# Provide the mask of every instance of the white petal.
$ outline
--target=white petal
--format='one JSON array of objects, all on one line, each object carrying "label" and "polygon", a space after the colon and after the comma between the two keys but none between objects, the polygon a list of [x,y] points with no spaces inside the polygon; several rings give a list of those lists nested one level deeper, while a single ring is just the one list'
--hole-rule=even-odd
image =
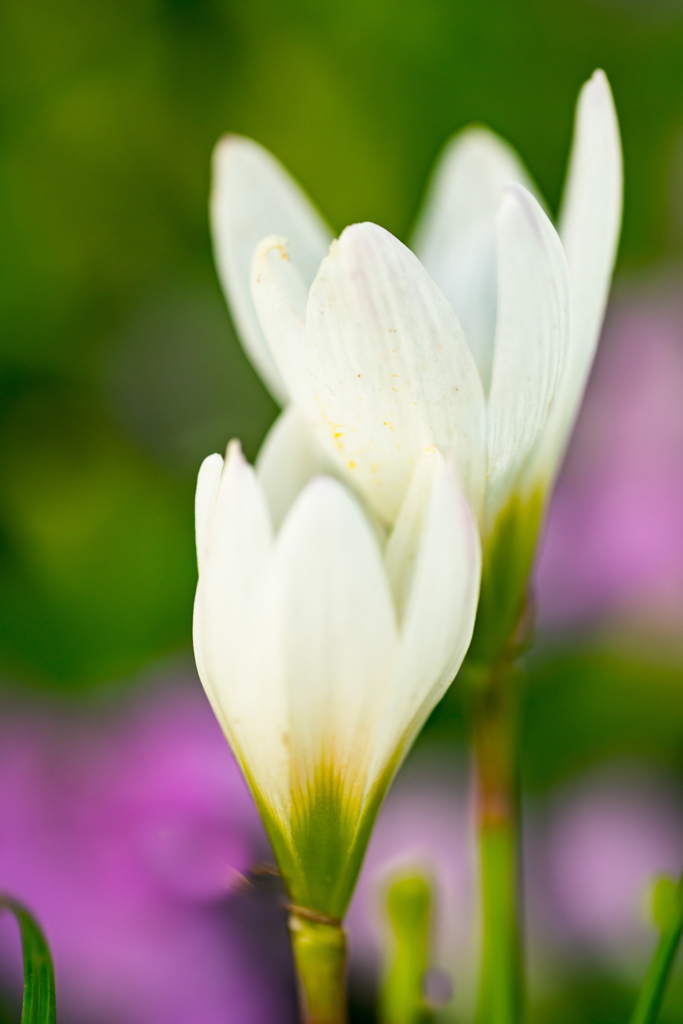
[{"label": "white petal", "polygon": [[393,529],[384,549],[384,561],[400,623],[402,623],[405,609],[411,591],[415,568],[431,497],[434,474],[443,464],[443,457],[434,446],[427,449],[418,463]]},{"label": "white petal", "polygon": [[487,517],[493,518],[507,499],[522,466],[545,426],[564,366],[570,327],[570,289],[565,257],[558,235],[538,203],[522,186],[508,186],[498,219],[499,296],[493,374],[489,405]]},{"label": "white petal", "polygon": [[261,590],[272,547],[272,534],[266,502],[251,467],[246,463],[236,442],[231,442],[210,524],[195,605],[194,640],[200,677],[225,733],[245,769],[265,798],[277,804],[280,793],[287,791],[288,759],[284,739],[286,720],[284,693],[277,688],[278,679],[263,672],[256,659],[261,647]]},{"label": "white petal", "polygon": [[203,563],[210,521],[213,511],[219,487],[223,465],[223,458],[218,454],[214,454],[207,457],[202,463],[199,472],[195,500],[195,525],[197,556],[200,572]]},{"label": "white petal", "polygon": [[251,289],[252,299],[269,351],[281,368],[287,369],[287,361],[301,363],[305,346],[305,318],[308,290],[297,267],[290,257],[287,239],[279,236],[270,236],[259,242],[254,253],[251,272]]},{"label": "white petal", "polygon": [[[224,461],[220,455],[214,454],[205,459],[199,470],[195,500],[195,531],[198,567],[200,576],[204,567],[209,533],[222,473]],[[200,627],[202,602],[198,585],[195,598],[193,614],[193,636],[194,650],[198,673],[204,685],[215,712],[220,721],[221,716],[214,700],[209,683],[203,651],[202,632]]]},{"label": "white petal", "polygon": [[266,235],[277,234],[286,236],[308,287],[326,253],[332,234],[306,195],[276,159],[256,142],[237,136],[227,136],[218,143],[214,152],[211,203],[211,217],[215,256],[219,275],[244,347],[258,371],[278,401],[284,404],[287,397],[282,381],[268,349],[251,299],[250,282],[252,258],[256,246]]},{"label": "white petal", "polygon": [[363,785],[375,734],[387,696],[397,648],[395,616],[378,545],[360,507],[340,483],[321,476],[310,483],[290,511],[277,538],[271,588],[275,640],[278,644],[288,692],[290,745],[293,759],[293,786],[306,788],[323,766],[331,766],[351,789]]},{"label": "white petal", "polygon": [[582,89],[578,100],[570,164],[563,197],[560,221],[560,234],[567,258],[572,291],[572,336],[562,391],[554,409],[549,440],[554,461],[561,456],[574,423],[597,346],[609,290],[621,225],[623,181],[622,157],[618,123],[609,83],[603,71],[596,71]]},{"label": "white petal", "polygon": [[[387,763],[401,740],[405,751],[454,678],[464,658],[472,636],[478,600],[481,572],[481,552],[478,528],[452,462],[435,464],[430,500],[411,589],[402,627],[398,662],[392,686],[393,700],[385,716],[382,734],[377,743],[376,754],[379,762]],[[370,775],[378,774],[377,766]]]},{"label": "white petal", "polygon": [[274,528],[278,529],[287,512],[300,492],[312,477],[330,471],[331,464],[313,432],[294,406],[289,406],[280,415],[269,432],[260,450],[256,463],[257,476],[266,496]]},{"label": "white petal", "polygon": [[489,389],[496,318],[496,298],[497,294],[495,217],[502,198],[503,187],[510,182],[518,182],[531,191],[535,191],[529,175],[513,148],[494,133],[485,128],[473,127],[460,132],[447,144],[438,160],[430,182],[424,206],[415,229],[412,247],[429,273],[444,292],[456,311],[482,376],[485,392]]},{"label": "white petal", "polygon": [[329,450],[380,519],[392,524],[423,450],[434,443],[443,450],[456,449],[466,482],[476,502],[482,486],[483,396],[479,375],[451,306],[412,253],[388,232],[371,223],[347,228],[320,268],[309,295],[305,347],[291,334],[289,354],[282,352],[277,360],[296,404],[311,425],[325,431]]},{"label": "white petal", "polygon": [[[307,382],[309,391],[305,398],[312,399],[308,369],[305,316],[308,294],[298,269],[290,257],[287,240],[276,235],[263,240],[255,251],[252,270],[252,296],[268,344],[287,381]],[[319,473],[349,478],[338,458],[334,444],[326,425],[315,414],[305,417],[294,402],[276,424],[264,445],[258,460],[258,470],[267,494],[275,526],[279,526],[287,510],[308,479]]]}]

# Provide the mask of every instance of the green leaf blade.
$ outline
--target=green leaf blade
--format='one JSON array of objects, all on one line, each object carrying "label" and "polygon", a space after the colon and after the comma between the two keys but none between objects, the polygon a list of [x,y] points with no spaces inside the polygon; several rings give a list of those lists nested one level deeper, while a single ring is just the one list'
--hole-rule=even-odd
[{"label": "green leaf blade", "polygon": [[0,894],[0,910],[5,909],[13,914],[19,926],[21,936],[24,973],[24,991],[21,1024],[56,1024],[56,1004],[54,971],[50,951],[43,933],[28,909],[20,903],[8,896]]}]

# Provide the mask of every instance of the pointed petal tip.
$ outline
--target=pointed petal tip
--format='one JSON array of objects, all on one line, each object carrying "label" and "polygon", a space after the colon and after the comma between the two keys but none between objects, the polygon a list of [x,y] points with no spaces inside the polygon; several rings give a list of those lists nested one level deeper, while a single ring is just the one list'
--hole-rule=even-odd
[{"label": "pointed petal tip", "polygon": [[335,501],[342,497],[345,499],[350,496],[348,490],[338,481],[326,474],[317,474],[308,482],[301,493],[301,499],[309,503],[318,503],[325,504],[331,501]]},{"label": "pointed petal tip", "polygon": [[501,195],[501,203],[498,215],[499,217],[505,208],[516,208],[520,206],[524,208],[528,208],[528,199],[533,198],[526,188],[515,182],[509,182],[502,186]]},{"label": "pointed petal tip", "polygon": [[503,186],[501,202],[497,216],[497,224],[499,229],[504,225],[521,214],[536,229],[540,221],[546,222],[548,219],[540,204],[528,189],[518,182],[510,182]]},{"label": "pointed petal tip", "polygon": [[591,76],[583,85],[580,91],[578,103],[582,105],[589,103],[597,107],[602,106],[608,109],[616,120],[616,114],[613,93],[606,73],[601,69],[596,69]]},{"label": "pointed petal tip", "polygon": [[591,87],[596,91],[599,89],[611,91],[608,78],[604,70],[598,67],[584,85]]},{"label": "pointed petal tip", "polygon": [[205,551],[210,521],[220,485],[224,463],[223,458],[216,452],[204,459],[199,471],[195,496],[195,530],[198,566],[201,571],[204,560]]},{"label": "pointed petal tip", "polygon": [[444,151],[457,147],[462,151],[469,150],[473,153],[479,151],[482,155],[497,154],[503,149],[507,151],[511,148],[509,143],[486,125],[482,123],[475,122],[454,133],[445,144]]},{"label": "pointed petal tip", "polygon": [[375,263],[378,250],[385,251],[387,247],[404,249],[403,244],[388,231],[374,222],[366,221],[349,225],[342,232],[339,237],[331,241],[327,255],[321,264],[315,280],[319,280],[329,273],[336,261],[343,259],[347,272],[359,264],[365,266],[368,260]]},{"label": "pointed petal tip", "polygon": [[502,187],[503,196],[510,196],[514,198],[517,203],[525,205],[529,209],[542,209],[540,203],[530,190],[521,182],[510,181]]},{"label": "pointed petal tip", "polygon": [[225,466],[240,465],[246,465],[247,461],[242,451],[241,440],[234,438],[229,441],[226,449]]},{"label": "pointed petal tip", "polygon": [[326,263],[331,259],[340,258],[351,261],[351,266],[355,266],[355,261],[360,261],[364,267],[370,264],[374,266],[381,262],[382,254],[393,253],[409,253],[411,261],[415,258],[413,253],[397,238],[388,230],[371,221],[364,221],[347,226],[338,238],[331,243]]},{"label": "pointed petal tip", "polygon": [[206,476],[207,474],[222,470],[224,459],[219,453],[213,453],[205,458],[202,462],[199,471],[199,476]]},{"label": "pointed petal tip", "polygon": [[340,514],[345,517],[361,518],[370,532],[370,523],[358,501],[348,488],[334,478],[324,473],[320,473],[311,478],[300,492],[286,515],[283,530],[287,532],[306,524],[311,529],[317,529],[319,524],[335,522]]},{"label": "pointed petal tip", "polygon": [[453,174],[455,170],[461,173],[468,170],[478,175],[491,176],[498,180],[502,175],[510,180],[522,180],[530,182],[527,172],[520,162],[519,156],[513,146],[501,136],[484,124],[474,123],[458,131],[449,138],[442,149],[436,163],[434,181],[438,180],[439,173]]},{"label": "pointed petal tip", "polygon": [[203,460],[199,470],[196,491],[196,512],[201,511],[202,516],[204,507],[210,505],[219,485],[224,465],[224,460],[220,454],[214,453]]},{"label": "pointed petal tip", "polygon": [[555,254],[564,266],[564,258],[558,233],[543,207],[533,194],[522,184],[512,182],[503,187],[503,196],[497,217],[497,226],[499,238],[504,234],[506,229],[518,227],[525,222],[538,238],[545,241],[544,246],[550,245],[556,250]]},{"label": "pointed petal tip", "polygon": [[224,160],[235,157],[241,152],[251,149],[262,149],[259,143],[249,137],[230,132],[221,135],[215,144],[213,151],[213,160]]},{"label": "pointed petal tip", "polygon": [[390,232],[376,223],[369,221],[362,221],[347,226],[336,241],[342,246],[355,243],[357,240],[369,237],[386,238],[395,238]]},{"label": "pointed petal tip", "polygon": [[219,189],[235,162],[243,154],[254,148],[260,149],[260,145],[249,138],[231,133],[227,133],[219,138],[214,147],[211,158],[212,176],[212,195],[215,199]]}]

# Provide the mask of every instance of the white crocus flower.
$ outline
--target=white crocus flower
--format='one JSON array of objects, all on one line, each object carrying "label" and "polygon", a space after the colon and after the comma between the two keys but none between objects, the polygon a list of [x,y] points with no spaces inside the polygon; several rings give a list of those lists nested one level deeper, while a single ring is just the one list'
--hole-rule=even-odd
[{"label": "white crocus flower", "polygon": [[454,469],[434,448],[424,451],[386,544],[382,544],[356,497],[335,479],[319,475],[305,485],[275,530],[266,494],[236,442],[230,443],[225,464],[219,454],[207,458],[200,471],[195,505],[199,577],[195,606],[194,641],[198,670],[215,712],[252,788],[294,903],[339,920],[346,909],[379,803],[411,742],[459,668],[470,641],[477,605],[481,565],[478,531]]},{"label": "white crocus flower", "polygon": [[217,263],[245,345],[278,399],[290,404],[266,445],[259,472],[274,501],[286,502],[289,482],[325,468],[353,486],[384,528],[391,528],[420,454],[429,443],[457,457],[459,471],[479,520],[486,552],[474,656],[489,661],[509,640],[523,608],[524,591],[540,521],[579,406],[599,336],[615,255],[621,217],[622,173],[618,126],[607,78],[597,71],[581,91],[558,235],[536,197],[532,181],[511,147],[485,128],[468,129],[453,139],[439,161],[414,238],[414,254],[376,224],[353,225],[329,246],[331,234],[308,200],[277,162],[253,142],[233,138],[219,144],[215,157],[212,214]]}]

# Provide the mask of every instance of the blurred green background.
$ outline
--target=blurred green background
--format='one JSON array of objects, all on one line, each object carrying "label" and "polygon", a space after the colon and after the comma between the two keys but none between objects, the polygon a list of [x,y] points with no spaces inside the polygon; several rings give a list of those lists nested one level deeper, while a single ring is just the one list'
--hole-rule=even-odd
[{"label": "blurred green background", "polygon": [[0,669],[9,678],[61,689],[91,688],[127,676],[155,660],[188,648],[194,581],[192,498],[195,474],[202,457],[238,434],[252,457],[277,410],[240,352],[216,281],[207,222],[210,154],[216,139],[226,130],[247,134],[269,147],[300,179],[337,229],[360,219],[374,219],[405,239],[435,154],[451,132],[470,121],[484,120],[518,146],[553,206],[561,188],[577,89],[597,65],[606,68],[616,96],[625,144],[627,199],[620,267],[639,267],[681,253],[683,233],[671,211],[683,125],[683,3],[606,0],[421,0],[336,0],[330,3],[265,0],[63,0],[4,0],[0,39]]}]

